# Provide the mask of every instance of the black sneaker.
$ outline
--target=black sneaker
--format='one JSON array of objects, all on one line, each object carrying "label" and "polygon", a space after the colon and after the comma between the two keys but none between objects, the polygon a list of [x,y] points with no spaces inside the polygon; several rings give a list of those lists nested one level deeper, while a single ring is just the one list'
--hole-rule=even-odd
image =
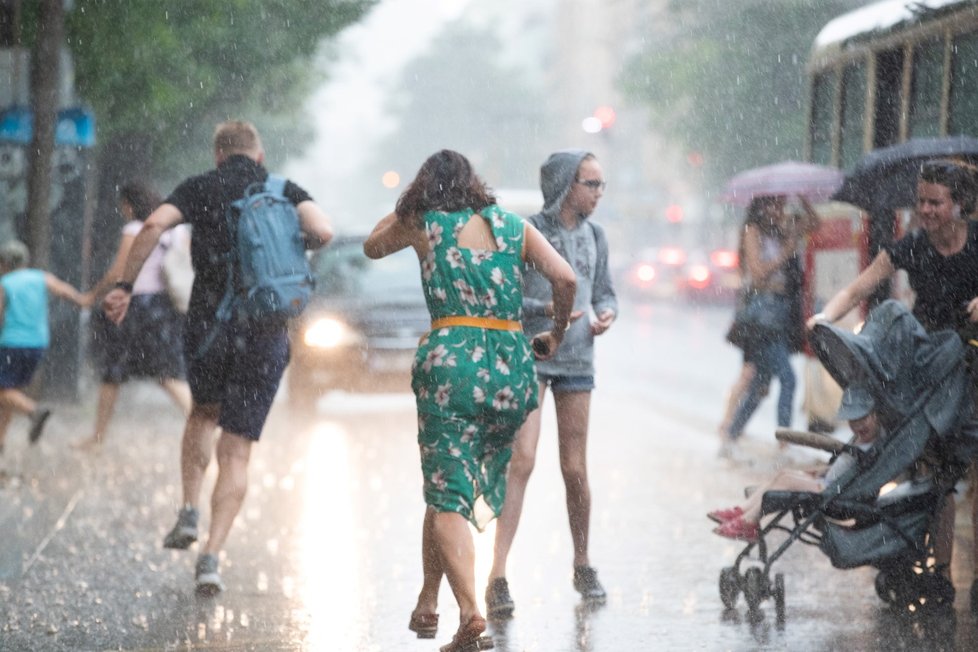
[{"label": "black sneaker", "polygon": [[217,555],[207,553],[200,555],[196,563],[195,572],[196,587],[195,588],[197,595],[204,597],[212,597],[225,590],[219,571],[219,561]]},{"label": "black sneaker", "polygon": [[514,612],[515,606],[514,602],[510,594],[506,578],[497,578],[490,581],[487,587],[485,596],[487,616],[491,619],[501,620],[510,618]]},{"label": "black sneaker", "polygon": [[592,566],[575,566],[574,572],[573,586],[582,596],[586,600],[598,602],[603,602],[606,598],[606,593],[603,587],[597,579],[597,572]]},{"label": "black sneaker", "polygon": [[51,414],[51,410],[44,408],[37,408],[32,414],[30,418],[29,440],[30,444],[35,444],[41,436],[46,422]]},{"label": "black sneaker", "polygon": [[181,509],[179,513],[177,522],[168,534],[164,537],[163,547],[173,549],[186,549],[197,540],[197,526],[199,513],[197,509],[193,507],[187,506]]}]

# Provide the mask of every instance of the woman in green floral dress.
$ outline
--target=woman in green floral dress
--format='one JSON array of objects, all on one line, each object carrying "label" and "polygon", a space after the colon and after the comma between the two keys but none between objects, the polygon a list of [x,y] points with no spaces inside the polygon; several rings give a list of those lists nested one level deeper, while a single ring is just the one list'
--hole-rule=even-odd
[{"label": "woman in green floral dress", "polygon": [[367,255],[375,259],[410,246],[418,253],[426,298],[433,329],[421,340],[415,359],[412,384],[417,402],[420,447],[426,507],[422,538],[424,581],[409,627],[421,637],[433,637],[437,626],[437,595],[443,573],[447,577],[460,608],[460,629],[442,652],[455,652],[492,644],[482,634],[486,626],[476,603],[474,577],[474,547],[469,522],[481,530],[502,508],[513,439],[528,412],[538,405],[533,352],[520,326],[523,264],[535,265],[554,287],[555,329],[538,335],[540,359],[551,357],[561,342],[570,314],[576,284],[573,270],[534,227],[515,214],[503,211],[462,154],[444,149],[428,159],[398,201],[395,211],[380,221],[363,246]]}]

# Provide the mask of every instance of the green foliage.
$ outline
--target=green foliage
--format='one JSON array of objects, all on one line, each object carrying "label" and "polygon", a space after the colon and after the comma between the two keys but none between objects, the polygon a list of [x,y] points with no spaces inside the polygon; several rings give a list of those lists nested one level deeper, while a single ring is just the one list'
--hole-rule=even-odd
[{"label": "green foliage", "polygon": [[76,0],[66,18],[66,34],[74,59],[78,95],[95,110],[101,143],[124,137],[143,142],[152,150],[157,168],[171,171],[189,169],[186,152],[203,150],[215,122],[230,116],[252,119],[268,134],[267,117],[294,124],[311,82],[311,62],[321,40],[357,20],[376,0],[99,0]]},{"label": "green foliage", "polygon": [[864,2],[849,0],[755,0],[732,2],[725,0],[685,0],[669,4],[670,24],[679,26],[670,34],[655,34],[655,26],[649,26],[646,45],[630,62],[620,82],[628,96],[648,104],[653,114],[653,130],[674,135],[685,148],[703,153],[705,182],[715,187],[739,170],[787,159],[802,159],[806,132],[807,77],[804,68],[816,33],[832,18]]}]

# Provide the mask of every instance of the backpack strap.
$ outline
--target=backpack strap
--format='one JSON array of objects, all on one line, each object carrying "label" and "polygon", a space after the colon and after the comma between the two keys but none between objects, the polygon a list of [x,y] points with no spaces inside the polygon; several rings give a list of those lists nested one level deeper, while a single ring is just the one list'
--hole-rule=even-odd
[{"label": "backpack strap", "polygon": [[264,183],[266,191],[279,197],[285,197],[284,193],[286,182],[285,178],[277,175],[269,174]]}]

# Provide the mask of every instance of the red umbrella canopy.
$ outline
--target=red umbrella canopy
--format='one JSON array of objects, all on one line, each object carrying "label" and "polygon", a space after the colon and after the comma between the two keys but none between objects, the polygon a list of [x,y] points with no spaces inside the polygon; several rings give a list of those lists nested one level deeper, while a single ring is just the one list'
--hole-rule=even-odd
[{"label": "red umbrella canopy", "polygon": [[719,200],[739,206],[747,206],[756,197],[778,195],[793,196],[800,195],[814,202],[827,200],[838,190],[843,181],[844,175],[840,170],[831,167],[795,161],[786,161],[756,168],[739,173],[728,181]]}]

